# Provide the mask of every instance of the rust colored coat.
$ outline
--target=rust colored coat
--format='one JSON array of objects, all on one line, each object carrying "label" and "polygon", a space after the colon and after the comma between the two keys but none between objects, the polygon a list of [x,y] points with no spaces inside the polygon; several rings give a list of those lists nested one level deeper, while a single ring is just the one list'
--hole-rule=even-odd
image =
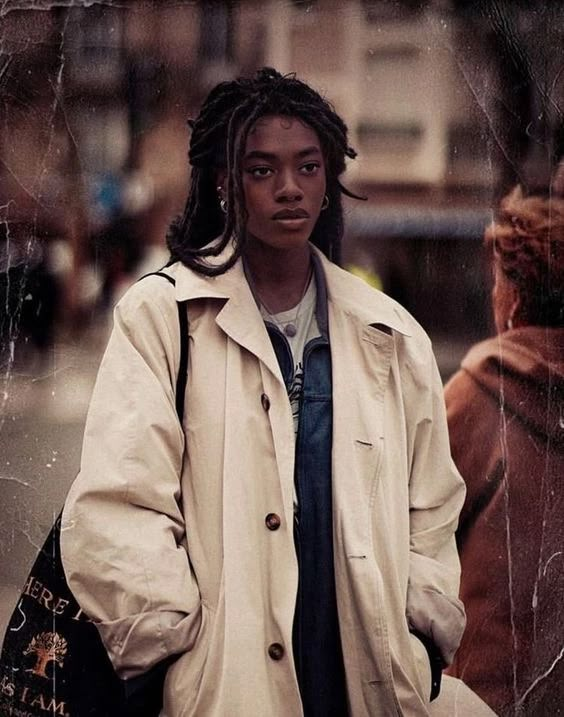
[{"label": "rust colored coat", "polygon": [[462,368],[446,386],[447,412],[453,457],[467,484],[467,498],[461,515],[458,540],[462,566],[461,598],[466,606],[468,621],[462,643],[450,672],[461,678],[501,715],[556,715],[564,713],[564,453],[564,330],[527,327],[513,330],[474,346],[462,363]]}]

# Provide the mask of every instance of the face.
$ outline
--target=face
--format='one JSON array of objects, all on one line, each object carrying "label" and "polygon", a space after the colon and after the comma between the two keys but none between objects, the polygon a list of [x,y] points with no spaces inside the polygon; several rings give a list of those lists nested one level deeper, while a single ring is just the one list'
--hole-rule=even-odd
[{"label": "face", "polygon": [[281,116],[266,116],[259,119],[248,135],[242,169],[246,207],[248,215],[247,232],[251,241],[258,241],[273,248],[285,250],[304,247],[309,239],[320,213],[326,189],[325,163],[319,139],[315,131],[298,118]]}]

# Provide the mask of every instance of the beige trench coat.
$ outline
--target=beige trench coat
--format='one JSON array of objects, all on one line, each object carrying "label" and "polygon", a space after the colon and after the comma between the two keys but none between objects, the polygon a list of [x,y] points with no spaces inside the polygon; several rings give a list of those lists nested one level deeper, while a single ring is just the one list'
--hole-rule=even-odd
[{"label": "beige trench coat", "polygon": [[[149,277],[132,287],[116,308],[114,330],[101,365],[87,420],[80,472],[66,501],[61,538],[63,559],[69,583],[83,609],[95,620],[114,664],[123,678],[134,677],[171,653],[181,653],[166,677],[163,714],[167,716],[296,717],[303,715],[292,655],[292,630],[298,573],[293,537],[294,432],[290,405],[274,351],[240,263],[218,278],[204,278],[177,264],[168,270],[176,279],[175,289],[159,277]],[[450,661],[463,631],[464,613],[458,598],[459,565],[453,536],[465,489],[450,457],[441,385],[427,336],[398,304],[322,258],[327,285],[334,400],[333,453],[334,555],[339,616],[351,715],[428,715],[429,666],[422,644],[408,632],[408,624],[432,637]],[[179,333],[176,300],[189,302],[190,353],[184,426],[180,428],[175,411],[174,389],[179,357]],[[264,523],[269,512],[281,516],[281,528],[272,532]],[[282,659],[272,660],[267,649],[274,642],[284,646]]]}]

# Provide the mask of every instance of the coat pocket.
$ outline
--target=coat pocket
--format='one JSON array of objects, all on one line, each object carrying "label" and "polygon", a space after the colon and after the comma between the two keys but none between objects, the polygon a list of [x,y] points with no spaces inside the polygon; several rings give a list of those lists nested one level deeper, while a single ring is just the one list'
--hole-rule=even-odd
[{"label": "coat pocket", "polygon": [[214,614],[202,601],[201,606],[201,621],[198,635],[191,649],[181,655],[169,670],[165,681],[163,707],[159,717],[187,717],[195,714],[194,710],[199,696],[204,671],[209,651],[210,636]]},{"label": "coat pocket", "polygon": [[368,439],[364,438],[356,438],[354,441],[355,453],[355,463],[358,474],[361,478],[360,484],[363,488],[366,502],[371,507],[374,503],[380,478],[383,454],[383,450],[382,441],[377,438]]},{"label": "coat pocket", "polygon": [[412,658],[418,683],[417,685],[419,693],[423,700],[427,705],[430,701],[432,683],[432,673],[428,653],[422,641],[415,635],[411,633],[409,634],[412,650]]}]

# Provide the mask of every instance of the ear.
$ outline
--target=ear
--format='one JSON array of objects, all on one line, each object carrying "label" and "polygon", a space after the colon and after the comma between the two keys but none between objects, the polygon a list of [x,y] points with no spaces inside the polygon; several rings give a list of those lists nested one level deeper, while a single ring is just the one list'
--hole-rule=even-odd
[{"label": "ear", "polygon": [[522,308],[522,303],[521,298],[517,290],[515,290],[515,295],[509,310],[508,324],[514,328],[524,325],[524,320]]},{"label": "ear", "polygon": [[518,290],[514,283],[505,276],[499,266],[495,263],[495,280],[492,295],[494,316],[496,328],[498,333],[502,333],[509,328],[515,328],[525,323],[523,313],[522,299]]},{"label": "ear", "polygon": [[226,198],[227,191],[226,187],[227,171],[226,169],[220,169],[216,171],[216,187],[222,199]]}]

